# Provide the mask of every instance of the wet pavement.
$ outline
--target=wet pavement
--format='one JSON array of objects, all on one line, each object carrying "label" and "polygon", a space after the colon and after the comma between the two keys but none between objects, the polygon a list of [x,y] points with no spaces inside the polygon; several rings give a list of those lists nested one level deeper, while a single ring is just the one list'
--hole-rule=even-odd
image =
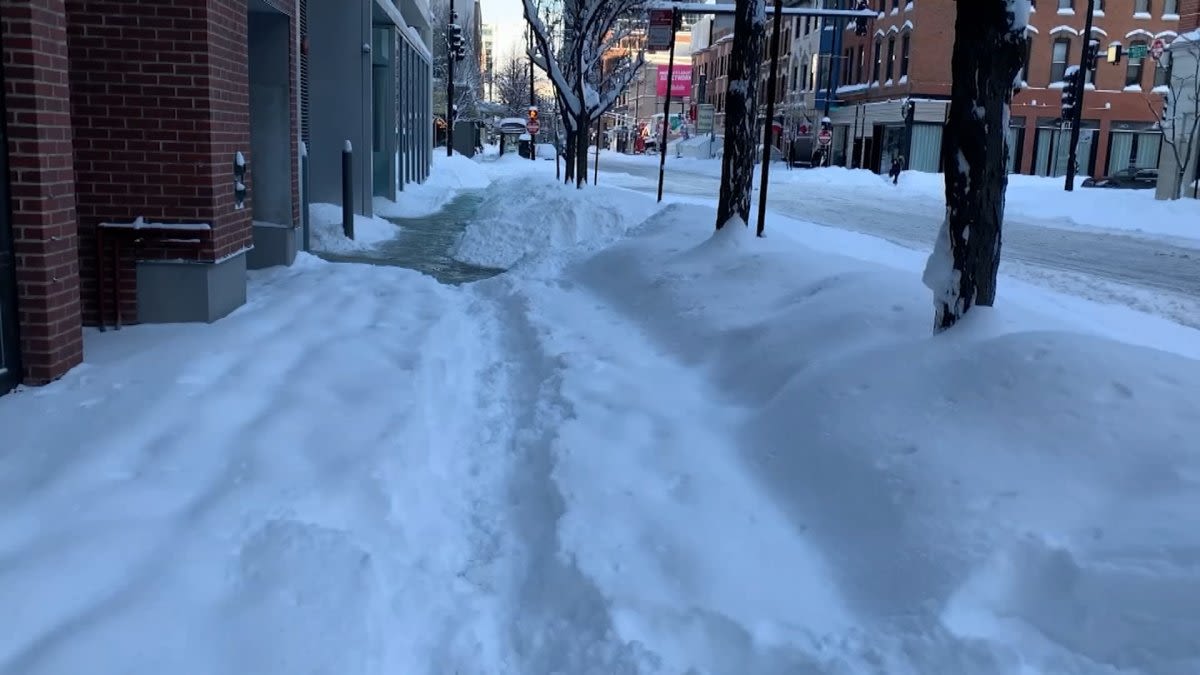
[{"label": "wet pavement", "polygon": [[419,218],[387,218],[403,228],[397,238],[383,243],[373,249],[348,253],[316,253],[319,257],[334,262],[349,262],[404,267],[429,275],[444,284],[457,285],[479,281],[503,273],[503,269],[481,267],[456,260],[452,255],[462,233],[475,216],[483,197],[479,193],[467,192],[458,196],[437,213]]}]

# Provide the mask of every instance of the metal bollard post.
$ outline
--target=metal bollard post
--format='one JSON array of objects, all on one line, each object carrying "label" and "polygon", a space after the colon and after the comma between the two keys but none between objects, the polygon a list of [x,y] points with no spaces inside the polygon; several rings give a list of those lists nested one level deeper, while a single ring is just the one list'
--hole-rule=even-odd
[{"label": "metal bollard post", "polygon": [[342,218],[343,230],[346,237],[352,240],[354,239],[353,179],[353,151],[351,141],[346,139],[342,155]]}]

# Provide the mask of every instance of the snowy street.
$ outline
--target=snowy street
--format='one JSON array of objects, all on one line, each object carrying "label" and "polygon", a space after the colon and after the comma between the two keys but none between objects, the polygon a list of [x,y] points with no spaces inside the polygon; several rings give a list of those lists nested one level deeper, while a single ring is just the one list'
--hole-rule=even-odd
[{"label": "snowy street", "polygon": [[[628,190],[610,173],[582,191],[553,182],[554,163],[441,161],[478,208],[457,239],[380,219],[363,223],[376,244],[339,242],[332,220],[314,237],[338,258],[389,254],[421,236],[440,266],[507,272],[456,286],[393,264],[329,262],[305,253],[294,266],[250,273],[249,304],[214,324],[145,325],[87,335],[87,361],[60,381],[0,397],[0,673],[455,675],[1193,675],[1200,670],[1200,444],[1200,331],[1120,303],[1101,304],[1006,271],[996,309],[978,308],[957,328],[935,338],[919,233],[930,217],[871,207],[881,231],[911,215],[903,245],[772,214],[766,240],[733,225],[713,235],[714,208],[688,199],[657,206],[634,162],[621,167]],[[1129,238],[1029,227],[1017,231],[1068,241],[1107,241],[1131,257],[1187,249]],[[854,190],[842,185],[826,204],[785,196],[788,213],[853,230],[841,205]],[[1168,266],[1157,282],[1200,298],[1195,273]],[[459,207],[442,182],[408,203]],[[710,197],[714,184],[676,174],[668,188]]]},{"label": "snowy street", "polygon": [[[1054,181],[1020,176],[1010,190],[1010,207],[1005,217],[1003,269],[1022,278],[1047,282],[1046,273],[1065,273],[1151,292],[1158,296],[1157,311],[1172,319],[1200,328],[1200,209],[1195,202],[1181,202],[1179,207],[1193,211],[1189,236],[1105,230],[1102,219],[1091,229],[1074,225],[1065,218],[1040,217],[1011,195],[1024,189],[1027,181]],[[944,217],[944,199],[927,185],[933,174],[906,174],[901,181],[920,180],[922,191],[897,190],[883,179],[842,183],[824,180],[801,169],[789,172],[780,164],[772,167],[769,210],[807,221],[877,236],[910,248],[928,252]],[[663,192],[713,203],[718,189],[719,162],[679,161],[668,155]],[[601,182],[629,187],[653,195],[657,190],[658,158],[604,153],[601,158]],[[1105,301],[1128,301],[1129,289],[1099,289],[1091,282],[1068,285]],[[1136,203],[1153,199],[1145,193],[1109,190],[1101,197],[1126,197]],[[1096,190],[1078,189],[1072,197],[1095,195]],[[1058,179],[1058,194],[1046,195],[1050,199],[1066,199]],[[1082,219],[1094,221],[1093,214],[1084,211]],[[1058,285],[1067,287],[1069,282],[1060,279]]]}]

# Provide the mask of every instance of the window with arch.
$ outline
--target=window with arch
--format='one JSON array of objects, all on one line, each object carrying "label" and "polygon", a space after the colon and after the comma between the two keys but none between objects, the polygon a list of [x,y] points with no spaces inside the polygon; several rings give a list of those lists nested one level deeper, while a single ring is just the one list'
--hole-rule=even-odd
[{"label": "window with arch", "polygon": [[894,35],[888,38],[888,51],[886,69],[886,80],[892,81],[893,77],[896,55],[896,41]]},{"label": "window with arch", "polygon": [[1063,81],[1068,63],[1071,43],[1071,40],[1067,38],[1056,38],[1052,45],[1052,57],[1050,75],[1050,82],[1054,83]]},{"label": "window with arch", "polygon": [[[1127,65],[1125,87],[1141,86],[1144,70],[1145,57],[1133,58],[1132,56],[1127,59]],[[1143,39],[1133,40],[1130,46],[1131,52],[1136,48],[1140,47],[1144,48],[1148,43]]]},{"label": "window with arch", "polygon": [[882,65],[882,38],[876,38],[874,45],[874,61],[872,73],[872,80],[876,82],[880,81],[880,76]]},{"label": "window with arch", "polygon": [[1155,63],[1154,80],[1153,86],[1158,87],[1169,86],[1170,64],[1170,52],[1163,54],[1160,60]]}]

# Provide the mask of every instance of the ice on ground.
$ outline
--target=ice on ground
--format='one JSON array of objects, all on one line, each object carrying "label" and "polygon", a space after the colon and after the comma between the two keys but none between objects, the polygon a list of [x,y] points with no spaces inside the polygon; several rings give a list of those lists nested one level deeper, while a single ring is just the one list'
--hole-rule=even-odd
[{"label": "ice on ground", "polygon": [[309,204],[311,245],[315,250],[332,253],[358,251],[372,248],[383,242],[395,238],[401,230],[399,226],[380,217],[368,217],[357,214],[354,217],[354,239],[346,238],[343,227],[343,214],[341,205],[322,203]]},{"label": "ice on ground", "polygon": [[445,156],[444,147],[440,153],[435,150],[430,174],[424,183],[409,182],[398,192],[396,202],[378,196],[374,200],[374,210],[377,215],[386,218],[415,218],[436,213],[463,191],[481,189],[488,186],[491,180],[486,170],[475,160],[456,153],[451,157]]}]

